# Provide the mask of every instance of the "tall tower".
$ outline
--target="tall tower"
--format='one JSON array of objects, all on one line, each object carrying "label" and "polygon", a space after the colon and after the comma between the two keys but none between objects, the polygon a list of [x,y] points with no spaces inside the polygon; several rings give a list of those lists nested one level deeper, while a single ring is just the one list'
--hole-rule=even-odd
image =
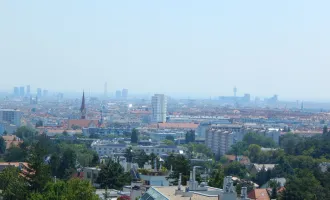
[{"label": "tall tower", "polygon": [[163,94],[155,94],[152,98],[152,120],[155,122],[165,123],[166,122],[167,106],[167,97]]},{"label": "tall tower", "polygon": [[86,110],[85,101],[84,90],[83,92],[82,101],[80,110],[81,112],[81,119],[86,119]]},{"label": "tall tower", "polygon": [[237,93],[237,88],[236,85],[233,89],[234,95],[235,98]]}]

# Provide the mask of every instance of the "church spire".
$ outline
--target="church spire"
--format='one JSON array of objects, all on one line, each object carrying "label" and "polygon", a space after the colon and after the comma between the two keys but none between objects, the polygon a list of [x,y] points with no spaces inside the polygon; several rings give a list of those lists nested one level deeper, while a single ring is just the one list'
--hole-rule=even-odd
[{"label": "church spire", "polygon": [[84,90],[83,92],[82,101],[80,110],[81,112],[81,119],[86,119],[86,110],[85,101]]}]

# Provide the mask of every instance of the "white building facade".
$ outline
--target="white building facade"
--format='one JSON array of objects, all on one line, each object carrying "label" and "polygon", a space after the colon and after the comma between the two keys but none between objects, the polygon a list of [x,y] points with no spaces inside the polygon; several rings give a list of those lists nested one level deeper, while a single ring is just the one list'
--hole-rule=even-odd
[{"label": "white building facade", "polygon": [[164,123],[166,122],[167,106],[167,97],[163,94],[155,94],[152,98],[151,102],[152,106],[151,105],[152,111],[152,121],[155,122],[159,122]]}]

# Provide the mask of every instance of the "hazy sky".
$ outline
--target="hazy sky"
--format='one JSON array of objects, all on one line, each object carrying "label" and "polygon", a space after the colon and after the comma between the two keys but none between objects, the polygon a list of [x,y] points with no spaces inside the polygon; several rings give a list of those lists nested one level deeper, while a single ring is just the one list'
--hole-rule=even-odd
[{"label": "hazy sky", "polygon": [[47,88],[51,91],[57,90],[72,91],[90,90],[102,93],[104,84],[108,82],[108,91],[112,92],[117,89],[128,88],[130,93],[155,92],[170,94],[184,94],[212,96],[223,95],[232,95],[233,85],[237,86],[239,96],[249,92],[254,96],[270,96],[277,93],[281,99],[330,99],[330,1],[292,0],[260,1],[248,0],[235,1],[205,0],[188,1],[184,0],[104,0],[92,1],[88,0],[24,1],[9,0],[0,2],[0,90],[12,90],[13,86],[30,84],[33,90],[37,87]]}]

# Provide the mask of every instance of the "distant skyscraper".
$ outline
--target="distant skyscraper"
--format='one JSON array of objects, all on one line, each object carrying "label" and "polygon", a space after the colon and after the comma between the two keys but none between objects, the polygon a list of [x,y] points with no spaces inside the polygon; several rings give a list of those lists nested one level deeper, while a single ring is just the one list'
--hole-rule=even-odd
[{"label": "distant skyscraper", "polygon": [[26,92],[27,96],[30,96],[30,85],[27,85],[26,89],[27,87],[27,90]]},{"label": "distant skyscraper", "polygon": [[123,89],[122,92],[122,97],[123,99],[127,99],[128,95],[128,89]]},{"label": "distant skyscraper", "polygon": [[48,96],[48,90],[43,90],[43,96],[46,97]]},{"label": "distant skyscraper", "polygon": [[116,98],[119,99],[120,99],[122,95],[120,90],[117,90],[116,93]]},{"label": "distant skyscraper", "polygon": [[234,97],[238,96],[237,95],[237,87],[235,86],[233,90],[234,94]]},{"label": "distant skyscraper", "polygon": [[42,89],[41,88],[37,88],[37,96],[40,97],[42,96]]},{"label": "distant skyscraper", "polygon": [[81,119],[86,119],[86,111],[85,98],[84,93],[83,91],[82,101],[80,110],[81,114]]},{"label": "distant skyscraper", "polygon": [[25,89],[23,85],[21,88],[20,86],[19,92],[21,97],[25,96]]},{"label": "distant skyscraper", "polygon": [[19,96],[20,94],[20,92],[19,87],[14,87],[14,96]]},{"label": "distant skyscraper", "polygon": [[152,111],[152,121],[157,122],[165,123],[166,122],[167,106],[167,97],[163,94],[155,94],[152,98],[151,103],[153,104],[151,105]]}]

